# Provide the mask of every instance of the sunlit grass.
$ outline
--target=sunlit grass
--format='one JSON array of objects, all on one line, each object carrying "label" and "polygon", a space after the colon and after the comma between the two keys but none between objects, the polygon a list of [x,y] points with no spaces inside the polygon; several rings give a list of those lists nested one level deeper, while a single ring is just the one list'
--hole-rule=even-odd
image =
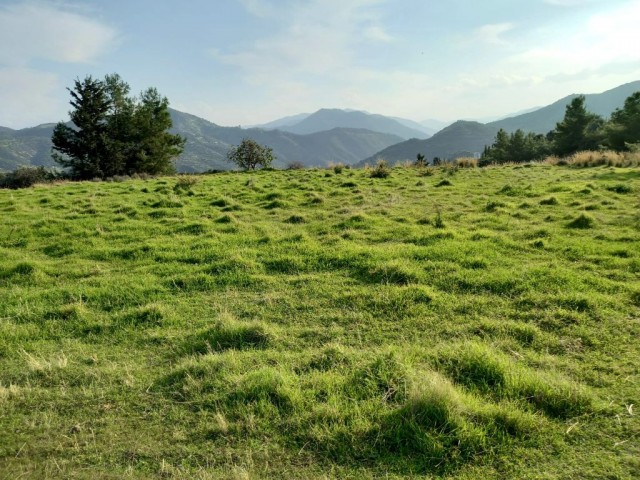
[{"label": "sunlit grass", "polygon": [[381,175],[336,164],[325,170],[265,171],[105,183],[69,183],[0,192],[0,455],[0,472],[8,478],[634,478],[640,475],[640,426],[633,405],[640,403],[637,372],[640,301],[640,172],[635,168],[608,166],[612,159],[568,166],[524,165],[479,168],[469,159],[456,166],[387,168]]}]

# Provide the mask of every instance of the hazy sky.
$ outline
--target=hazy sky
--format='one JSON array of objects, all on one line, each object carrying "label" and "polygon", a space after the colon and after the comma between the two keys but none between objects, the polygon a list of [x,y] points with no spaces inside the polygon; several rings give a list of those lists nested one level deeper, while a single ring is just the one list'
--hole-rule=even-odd
[{"label": "hazy sky", "polygon": [[65,89],[75,79],[118,72],[136,93],[152,85],[169,98],[172,107],[203,117],[220,125],[248,125],[325,107],[359,109],[418,120],[492,117],[546,104],[572,93],[597,93],[640,78],[640,0],[181,0],[76,0],[42,1],[0,0],[0,125],[18,128],[67,119],[69,94]]}]

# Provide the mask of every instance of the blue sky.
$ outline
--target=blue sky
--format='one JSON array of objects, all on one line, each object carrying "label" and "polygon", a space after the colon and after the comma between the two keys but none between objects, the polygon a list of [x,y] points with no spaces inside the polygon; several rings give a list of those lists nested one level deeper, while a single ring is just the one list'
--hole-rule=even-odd
[{"label": "blue sky", "polygon": [[640,0],[444,0],[185,0],[179,3],[161,0],[77,0],[44,1],[0,0],[0,125],[17,128],[67,119],[69,94],[65,89],[75,78],[117,72],[138,92],[152,85],[169,98],[172,107],[200,116],[221,125],[251,125],[302,112],[312,112],[320,108],[351,108],[416,120],[473,118],[484,119],[547,104],[571,93],[597,93],[640,78]]}]

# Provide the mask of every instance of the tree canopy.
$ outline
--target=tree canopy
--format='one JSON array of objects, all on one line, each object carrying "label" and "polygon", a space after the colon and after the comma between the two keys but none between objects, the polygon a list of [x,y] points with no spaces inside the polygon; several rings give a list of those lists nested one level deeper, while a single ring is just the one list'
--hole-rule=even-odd
[{"label": "tree canopy", "polygon": [[594,114],[587,111],[585,105],[585,97],[581,95],[572,100],[566,108],[564,119],[556,125],[553,135],[553,150],[556,155],[563,156],[567,156],[582,150],[595,150],[598,148],[601,138],[599,134],[604,122],[602,118]]},{"label": "tree canopy", "polygon": [[232,147],[229,151],[227,155],[228,160],[243,169],[255,170],[259,165],[263,168],[269,168],[274,159],[272,149],[268,147],[260,145],[255,141],[251,139],[243,139],[240,145]]},{"label": "tree canopy", "polygon": [[172,123],[168,108],[169,103],[166,97],[162,97],[155,88],[149,88],[136,97],[129,96],[130,88],[116,73],[101,80],[88,76],[83,80],[75,79],[73,90],[69,88],[73,110],[69,112],[71,125],[60,122],[55,127],[52,138],[54,152],[53,157],[56,162],[69,169],[72,177],[79,179],[104,178],[116,175],[129,175],[137,173],[158,174],[170,173],[174,171],[173,159],[182,152],[185,141],[182,137],[168,133]]},{"label": "tree canopy", "polygon": [[628,150],[635,144],[640,144],[640,92],[636,92],[625,100],[624,106],[620,109],[616,109],[612,114],[610,122],[606,129],[607,137],[607,145],[614,150]]}]

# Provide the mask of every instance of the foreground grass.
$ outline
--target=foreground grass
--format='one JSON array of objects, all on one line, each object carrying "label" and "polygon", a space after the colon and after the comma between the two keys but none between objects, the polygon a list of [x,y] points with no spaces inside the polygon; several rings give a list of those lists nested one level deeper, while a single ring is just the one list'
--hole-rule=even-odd
[{"label": "foreground grass", "polygon": [[196,184],[175,178],[117,183],[76,183],[0,193],[0,478],[389,478],[442,476],[449,478],[634,478],[640,476],[638,367],[640,323],[640,170],[604,167],[576,169],[538,165],[464,170],[394,168],[388,178],[372,178],[364,170],[230,173],[199,178]]}]

